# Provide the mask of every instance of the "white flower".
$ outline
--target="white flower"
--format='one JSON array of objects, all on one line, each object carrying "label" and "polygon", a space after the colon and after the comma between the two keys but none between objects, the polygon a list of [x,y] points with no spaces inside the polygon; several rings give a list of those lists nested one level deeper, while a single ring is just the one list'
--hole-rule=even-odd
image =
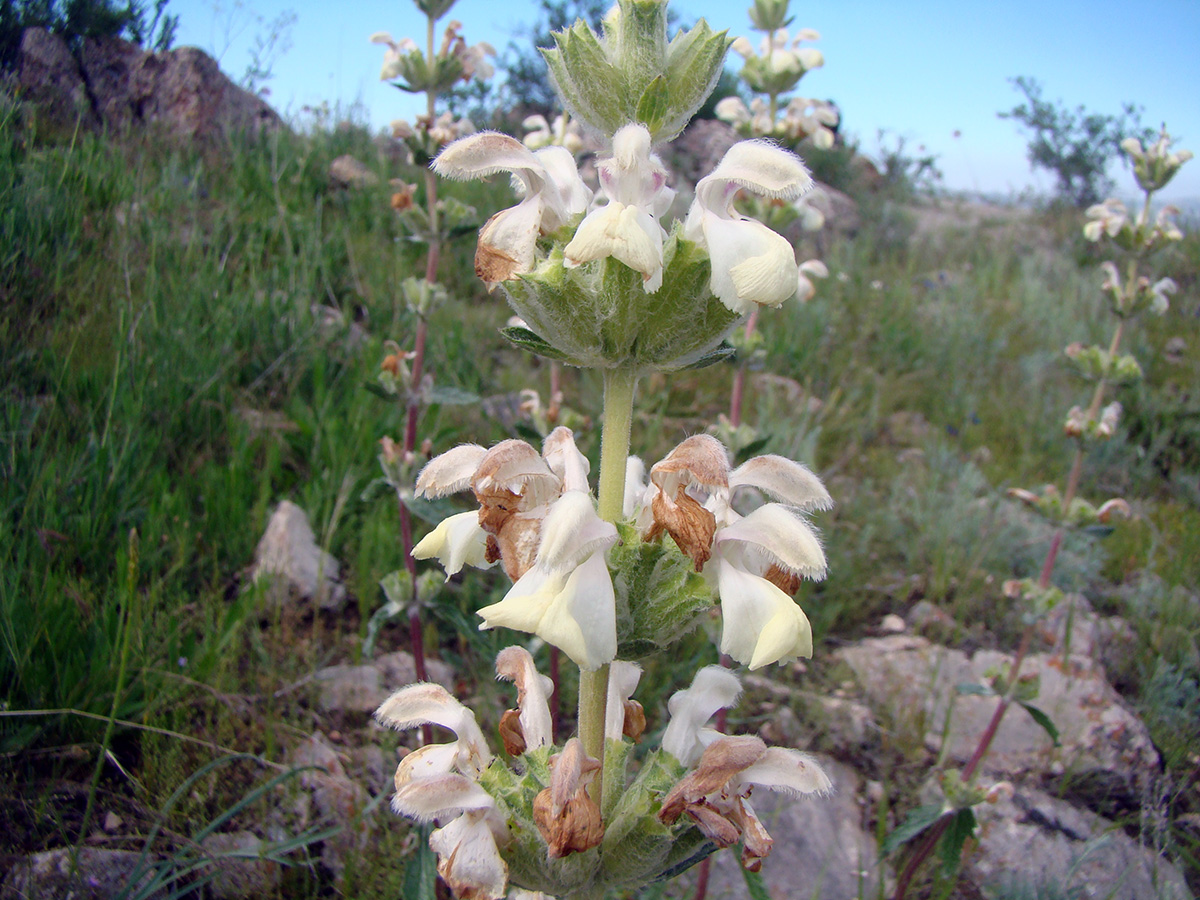
[{"label": "white flower", "polygon": [[786,134],[795,141],[809,136],[818,149],[828,149],[833,146],[834,138],[832,127],[838,124],[840,116],[836,108],[828,102],[802,97],[793,97],[784,110],[783,127]]},{"label": "white flower", "polygon": [[[605,725],[604,732],[606,740],[622,740],[623,736],[631,731],[631,726],[640,736],[640,729],[644,729],[645,721],[640,704],[630,699],[640,679],[641,669],[637,664],[625,661],[615,661],[610,665],[606,702]],[[633,716],[640,714],[641,721],[636,723],[629,721]]]},{"label": "white flower", "polygon": [[439,857],[438,870],[457,896],[497,900],[505,896],[508,870],[497,847],[508,840],[507,825],[493,798],[478,784],[478,776],[490,763],[492,758],[472,713],[439,685],[420,683],[399,690],[384,703],[375,714],[380,723],[402,730],[433,723],[454,731],[458,739],[448,744],[429,744],[407,755],[397,768],[392,810],[425,823],[455,817],[430,835],[430,846]]},{"label": "white flower", "polygon": [[620,129],[613,137],[613,156],[599,163],[600,184],[608,203],[595,209],[587,215],[564,250],[566,266],[575,266],[610,256],[642,274],[645,291],[656,292],[662,283],[664,230],[659,221],[669,208],[675,192],[666,186],[666,170],[657,156],[651,153],[651,139],[648,131],[642,124],[634,123]]},{"label": "white flower", "polygon": [[[823,578],[827,564],[816,533],[800,513],[830,508],[832,500],[816,475],[798,463],[773,455],[755,457],[730,473],[724,446],[705,434],[686,439],[653,468],[636,523],[648,541],[666,532],[705,575],[715,581],[722,608],[721,650],[752,669],[812,653],[811,628],[806,616],[791,598],[803,578]],[[783,502],[764,504],[743,518],[731,506],[733,495],[740,488],[755,488]]]},{"label": "white flower", "polygon": [[771,198],[794,199],[812,187],[812,180],[798,157],[764,142],[743,140],[730,149],[715,170],[697,184],[696,197],[685,222],[684,236],[706,248],[711,261],[711,289],[724,305],[735,312],[747,314],[758,305],[778,306],[796,292],[798,271],[791,246],[784,238],[761,223],[738,214],[733,205],[734,195],[743,188]]},{"label": "white flower", "polygon": [[706,727],[708,722],[718,710],[731,707],[737,700],[741,691],[741,684],[737,677],[724,667],[712,665],[700,669],[694,677],[691,686],[672,695],[668,703],[670,719],[661,739],[662,749],[669,753],[685,766],[693,766],[706,747],[720,736],[720,732]]},{"label": "white flower", "polygon": [[592,194],[580,178],[572,155],[562,147],[547,147],[535,153],[513,138],[496,132],[482,132],[452,143],[434,160],[433,168],[441,176],[457,179],[483,178],[501,172],[509,172],[522,199],[518,205],[494,214],[480,231],[475,261],[477,275],[490,286],[533,269],[538,235],[556,230],[585,210]]},{"label": "white flower", "polygon": [[481,630],[500,626],[535,634],[561,649],[580,667],[591,671],[613,660],[617,649],[615,596],[604,554],[617,540],[616,527],[597,516],[590,496],[582,491],[567,491],[553,506],[543,520],[535,564],[524,573],[500,602],[480,609]]},{"label": "white flower", "polygon": [[815,293],[815,287],[809,277],[824,278],[828,277],[828,269],[821,260],[812,259],[800,264],[798,268],[798,278],[797,299],[801,302],[807,302]]},{"label": "white flower", "polygon": [[1098,241],[1104,233],[1111,237],[1116,236],[1128,220],[1127,211],[1123,203],[1114,198],[1108,198],[1102,203],[1091,206],[1085,211],[1089,220],[1085,225],[1083,231],[1085,238],[1090,241]]},{"label": "white flower", "polygon": [[758,736],[718,736],[705,749],[694,770],[682,778],[663,799],[658,818],[666,824],[673,824],[685,812],[707,838],[720,847],[727,847],[739,841],[743,844],[742,865],[749,870],[757,872],[772,846],[772,839],[748,802],[752,788],[760,787],[794,796],[829,792],[831,781],[811,757],[792,749],[766,746]]},{"label": "white flower", "polygon": [[411,553],[414,559],[436,558],[443,564],[447,581],[466,565],[482,568],[490,568],[497,560],[487,560],[487,533],[479,525],[479,516],[475,510],[451,516],[445,519],[412,548]]},{"label": "white flower", "polygon": [[387,45],[388,49],[385,53],[384,61],[381,69],[380,80],[391,80],[401,76],[403,69],[403,57],[415,53],[420,54],[420,50],[411,38],[405,37],[396,43],[389,32],[375,32],[369,38],[370,43]]},{"label": "white flower", "polygon": [[562,146],[575,155],[583,149],[583,140],[577,123],[565,115],[556,116],[552,126],[543,115],[538,114],[527,117],[521,125],[528,131],[522,142],[533,151],[548,146]]}]

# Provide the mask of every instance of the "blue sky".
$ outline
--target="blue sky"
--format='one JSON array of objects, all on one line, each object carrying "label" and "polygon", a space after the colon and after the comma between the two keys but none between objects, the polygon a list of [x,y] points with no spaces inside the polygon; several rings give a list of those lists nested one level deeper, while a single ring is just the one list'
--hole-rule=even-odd
[{"label": "blue sky", "polygon": [[[1013,107],[1019,98],[1007,79],[1024,74],[1042,81],[1046,97],[1114,114],[1126,100],[1143,105],[1147,124],[1165,123],[1182,144],[1200,154],[1200,3],[1195,0],[1059,0],[991,2],[942,0],[906,3],[865,0],[807,3],[793,2],[794,26],[818,29],[827,65],[805,76],[800,92],[839,103],[847,132],[857,136],[868,155],[877,148],[876,132],[882,128],[938,155],[947,187],[1016,194],[1028,188],[1048,190],[1051,179],[1031,173],[1025,158],[1025,141],[1014,122],[997,118],[996,111]],[[168,10],[181,18],[177,43],[197,45],[218,57],[223,68],[237,79],[245,70],[254,38],[266,35],[266,23],[288,9],[296,14],[291,48],[275,65],[270,100],[286,116],[323,101],[344,107],[358,102],[376,127],[420,110],[417,100],[377,80],[383,49],[366,42],[372,31],[387,30],[396,37],[424,35],[424,19],[410,2],[366,0],[344,6],[298,0],[248,0],[236,7],[228,0],[172,0]],[[536,19],[533,0],[459,0],[449,15],[464,22],[467,41],[487,40],[502,50],[518,25]],[[747,1],[683,0],[674,3],[685,21],[704,16],[713,27],[756,38],[748,29]],[[1163,197],[1200,205],[1200,159],[1186,165]],[[1132,178],[1114,170],[1121,191],[1133,193]]]}]

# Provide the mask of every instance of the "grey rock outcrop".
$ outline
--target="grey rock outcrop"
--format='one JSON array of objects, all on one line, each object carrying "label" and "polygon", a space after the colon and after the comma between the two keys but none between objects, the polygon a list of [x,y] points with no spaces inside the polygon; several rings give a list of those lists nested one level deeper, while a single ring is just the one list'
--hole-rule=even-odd
[{"label": "grey rock outcrop", "polygon": [[201,142],[284,127],[280,116],[259,97],[239,87],[221,72],[215,61],[200,49],[188,46],[156,54],[117,38],[84,39],[77,59],[61,38],[42,29],[30,29],[24,32],[17,66],[20,89],[41,116],[62,127],[72,127],[77,119],[87,128],[99,127],[114,133],[142,126],[157,126],[176,139]]},{"label": "grey rock outcrop", "polygon": [[1043,891],[1051,891],[1050,895],[1111,900],[1189,900],[1191,895],[1179,870],[1159,854],[1141,845],[1111,822],[1032,788],[1018,788],[1011,799],[977,807],[979,845],[972,858],[968,874],[987,894],[998,893],[1008,896],[1044,896]]},{"label": "grey rock outcrop", "polygon": [[[1021,672],[1040,678],[1040,694],[1033,704],[1046,713],[1058,729],[1062,746],[1055,748],[1045,731],[1024,711],[1015,707],[1004,719],[984,763],[984,769],[1006,777],[1067,773],[1111,780],[1113,788],[1131,794],[1159,769],[1159,758],[1144,723],[1124,706],[1117,692],[1107,683],[1102,666],[1087,657],[1073,655],[1064,659],[1045,654],[1029,654]],[[957,696],[957,685],[983,682],[987,672],[1012,663],[1009,655],[994,651],[980,651],[970,657],[915,636],[899,635],[865,640],[838,651],[837,656],[853,670],[870,705],[899,732],[909,731],[912,738],[935,750],[941,748],[944,734],[948,759],[961,765],[970,757],[998,702],[995,696]]]},{"label": "grey rock outcrop", "polygon": [[[393,693],[400,688],[417,681],[415,665],[412,655],[404,651],[397,651],[380,657],[370,663],[359,665],[342,664],[326,667],[317,671],[314,678],[318,686],[317,704],[325,712],[370,715]],[[453,689],[453,672],[447,665],[434,660],[426,660],[426,671],[429,679]]]}]

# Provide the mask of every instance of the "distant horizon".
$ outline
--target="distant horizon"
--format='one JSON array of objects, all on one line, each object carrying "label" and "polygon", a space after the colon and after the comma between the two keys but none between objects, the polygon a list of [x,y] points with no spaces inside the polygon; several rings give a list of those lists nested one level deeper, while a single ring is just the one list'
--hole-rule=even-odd
[{"label": "distant horizon", "polygon": [[[1017,0],[1003,6],[932,0],[918,6],[859,0],[834,4],[792,2],[793,26],[818,29],[826,66],[806,74],[798,93],[835,100],[843,113],[845,133],[858,141],[860,152],[875,159],[877,130],[906,139],[909,150],[936,155],[944,190],[1018,200],[1022,195],[1053,196],[1052,175],[1029,169],[1025,136],[1016,123],[997,116],[1021,101],[1008,80],[1022,74],[1041,82],[1046,99],[1104,114],[1118,114],[1126,101],[1144,107],[1143,123],[1156,129],[1164,120],[1179,146],[1200,153],[1200,63],[1191,44],[1200,31],[1200,4],[1186,0],[1153,0],[1134,9],[1116,0],[1064,0],[1053,5]],[[266,101],[291,121],[306,107],[328,103],[332,109],[361,109],[370,129],[383,131],[392,119],[411,117],[423,108],[423,101],[378,80],[384,48],[367,43],[371,32],[388,31],[397,38],[424,34],[424,18],[411,2],[377,3],[369,0],[333,14],[311,0],[261,0],[228,9],[211,0],[174,0],[166,10],[181,17],[176,43],[206,49],[237,82],[256,38],[266,37],[267,24],[284,11],[296,12],[291,49],[276,62]],[[504,22],[497,22],[497,6],[487,0],[459,0],[442,23],[458,18],[468,43],[487,40],[502,54],[519,27],[532,25],[538,16],[535,0],[509,0]],[[713,27],[757,41],[743,6],[710,0],[674,3],[684,22],[704,17]],[[1200,212],[1200,161],[1191,161],[1157,198]],[[1119,196],[1129,200],[1140,193],[1129,171],[1119,162],[1110,169]],[[732,53],[727,65],[736,72],[741,59]]]}]

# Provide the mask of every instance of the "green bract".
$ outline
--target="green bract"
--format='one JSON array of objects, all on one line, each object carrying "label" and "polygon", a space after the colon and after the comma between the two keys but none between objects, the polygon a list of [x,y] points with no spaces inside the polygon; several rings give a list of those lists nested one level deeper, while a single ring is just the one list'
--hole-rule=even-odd
[{"label": "green bract", "polygon": [[705,579],[694,571],[692,560],[681,552],[672,539],[665,537],[653,542],[643,542],[636,529],[627,523],[618,526],[620,541],[610,552],[608,562],[612,573],[617,605],[619,658],[637,659],[650,653],[668,648],[694,627],[702,614],[714,606],[713,593]]},{"label": "green bract", "polygon": [[755,29],[771,33],[781,28],[787,27],[792,21],[787,15],[789,0],[754,0],[754,4],[748,11],[749,17]]},{"label": "green bract", "polygon": [[710,268],[707,254],[695,244],[674,233],[664,245],[664,274],[662,287],[655,293],[645,292],[642,274],[609,257],[572,268],[565,264],[560,243],[533,271],[501,284],[514,310],[529,326],[504,331],[511,341],[540,355],[585,368],[623,368],[638,373],[676,370],[696,363],[715,350],[741,317],[716,299],[709,288]]},{"label": "green bract", "polygon": [[425,92],[442,93],[454,87],[457,82],[463,79],[465,71],[461,60],[456,54],[440,54],[435,57],[431,66],[425,54],[417,49],[397,57],[393,65],[398,88],[411,93],[420,93]]},{"label": "green bract", "polygon": [[678,134],[714,88],[722,72],[725,53],[730,43],[723,32],[714,33],[702,18],[691,31],[680,31],[668,44],[666,4],[657,0],[622,0],[603,22],[603,37],[598,37],[582,20],[554,36],[556,47],[542,51],[566,111],[609,137],[631,121],[645,124],[655,143],[666,142]]}]

